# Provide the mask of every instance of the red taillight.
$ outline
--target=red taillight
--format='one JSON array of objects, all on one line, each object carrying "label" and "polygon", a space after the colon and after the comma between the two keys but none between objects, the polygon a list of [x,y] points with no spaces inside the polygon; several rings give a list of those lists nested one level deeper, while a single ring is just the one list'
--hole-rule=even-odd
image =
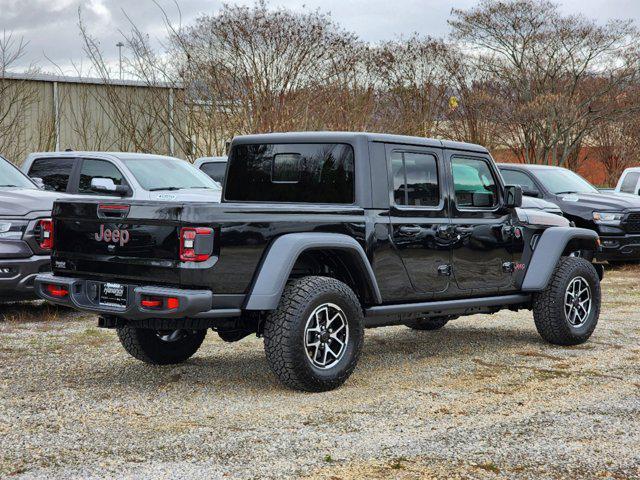
[{"label": "red taillight", "polygon": [[141,306],[148,308],[158,308],[162,306],[162,300],[158,298],[154,297],[146,297],[141,300]]},{"label": "red taillight", "polygon": [[50,219],[39,220],[40,233],[39,234],[39,240],[38,238],[40,248],[44,250],[51,250],[53,247],[54,238],[53,231],[53,221]]},{"label": "red taillight", "polygon": [[58,297],[59,298],[67,296],[69,292],[65,287],[59,285],[51,284],[47,284],[46,291],[47,289],[48,294],[54,297]]},{"label": "red taillight", "polygon": [[179,299],[174,297],[168,297],[166,303],[167,309],[177,309],[179,306]]},{"label": "red taillight", "polygon": [[180,230],[180,261],[203,262],[210,258],[213,250],[213,229],[208,227],[185,227]]},{"label": "red taillight", "polygon": [[176,309],[179,307],[179,299],[175,297],[143,296],[140,301],[140,305],[145,308],[162,310],[161,309],[169,310]]}]

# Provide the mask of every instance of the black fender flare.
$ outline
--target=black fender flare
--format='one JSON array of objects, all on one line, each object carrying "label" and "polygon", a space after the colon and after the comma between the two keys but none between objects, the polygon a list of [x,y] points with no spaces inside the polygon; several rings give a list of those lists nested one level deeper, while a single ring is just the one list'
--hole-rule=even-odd
[{"label": "black fender flare", "polygon": [[555,268],[570,242],[576,242],[580,244],[592,245],[595,252],[598,245],[598,235],[595,231],[583,228],[567,227],[551,227],[544,231],[536,245],[521,287],[522,291],[527,292],[534,292],[544,290],[548,284]]},{"label": "black fender flare", "polygon": [[371,265],[362,246],[353,238],[345,234],[314,232],[284,234],[274,240],[264,256],[243,308],[247,310],[273,310],[277,307],[289,276],[299,256],[305,251],[326,249],[347,251],[354,259],[365,273],[366,280],[376,303],[382,303],[380,291]]}]

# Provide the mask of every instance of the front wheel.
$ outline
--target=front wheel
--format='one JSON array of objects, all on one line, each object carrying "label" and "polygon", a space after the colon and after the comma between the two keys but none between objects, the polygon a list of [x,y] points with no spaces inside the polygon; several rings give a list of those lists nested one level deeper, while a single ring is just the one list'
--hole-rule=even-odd
[{"label": "front wheel", "polygon": [[299,390],[317,392],[330,390],[336,388],[346,381],[355,367],[362,348],[364,333],[362,309],[357,297],[347,285],[333,278],[314,276],[309,276],[294,281],[288,284],[281,298],[278,308],[269,314],[264,326],[264,341],[266,357],[271,368],[286,386]]},{"label": "front wheel", "polygon": [[558,264],[546,289],[534,296],[533,309],[534,321],[539,334],[550,343],[560,345],[575,345],[586,342],[596,328],[600,312],[601,296],[600,282],[597,272],[590,262],[578,257],[563,257]]},{"label": "front wheel", "polygon": [[117,329],[119,340],[127,352],[135,358],[149,364],[164,365],[182,363],[192,356],[199,349],[206,335],[207,330],[156,330],[127,327],[122,327]]}]

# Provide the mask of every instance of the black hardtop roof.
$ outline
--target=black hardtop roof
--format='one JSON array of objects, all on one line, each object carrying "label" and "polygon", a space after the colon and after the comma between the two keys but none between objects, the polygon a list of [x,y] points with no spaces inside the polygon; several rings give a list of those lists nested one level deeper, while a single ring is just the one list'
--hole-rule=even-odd
[{"label": "black hardtop roof", "polygon": [[232,144],[278,143],[318,143],[322,142],[335,143],[353,143],[359,140],[397,144],[403,144],[470,151],[482,153],[489,153],[486,148],[476,144],[411,136],[364,132],[335,132],[323,131],[321,132],[291,132],[245,135],[234,137]]}]

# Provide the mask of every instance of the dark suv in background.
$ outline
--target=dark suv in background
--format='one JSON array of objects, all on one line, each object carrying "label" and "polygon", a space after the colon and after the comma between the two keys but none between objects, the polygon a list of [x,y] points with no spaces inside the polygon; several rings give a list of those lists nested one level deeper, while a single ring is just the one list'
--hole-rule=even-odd
[{"label": "dark suv in background", "polygon": [[36,274],[50,271],[50,259],[52,224],[49,218],[54,200],[63,196],[63,194],[41,190],[35,183],[4,158],[0,157],[0,302],[38,298],[34,293],[33,284]]},{"label": "dark suv in background", "polygon": [[622,263],[640,260],[640,197],[610,193],[600,191],[579,175],[565,168],[539,165],[509,164],[499,164],[499,168],[506,183],[522,186],[524,195],[544,199],[554,203],[560,207],[564,216],[577,226],[594,230],[600,235],[601,249],[597,255],[597,259],[611,263]]}]

